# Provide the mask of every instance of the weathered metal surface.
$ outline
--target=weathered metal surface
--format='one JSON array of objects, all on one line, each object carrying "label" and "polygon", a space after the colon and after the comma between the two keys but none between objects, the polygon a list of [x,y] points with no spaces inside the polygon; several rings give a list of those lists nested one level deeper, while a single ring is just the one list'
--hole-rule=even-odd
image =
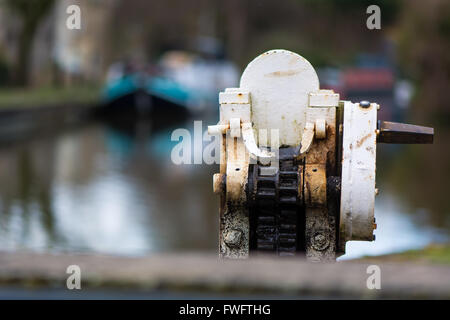
[{"label": "weathered metal surface", "polygon": [[327,174],[334,173],[336,169],[336,107],[315,107],[307,109],[307,122],[315,123],[317,119],[323,119],[326,123],[326,139],[317,139],[313,141],[313,146],[307,153],[306,159],[308,164],[321,163],[325,162],[327,166]]},{"label": "weathered metal surface", "polygon": [[325,139],[326,137],[326,123],[325,119],[319,118],[321,119],[316,119],[315,124],[315,138],[318,139]]},{"label": "weathered metal surface", "polygon": [[219,95],[219,104],[249,104],[250,102],[250,93],[247,91],[240,88],[227,88],[224,92],[220,92]]},{"label": "weathered metal surface", "polygon": [[[306,209],[306,225],[305,229],[306,249],[306,256],[310,262],[331,262],[336,260],[336,239],[335,235],[336,229],[335,217],[331,215],[328,215],[328,208],[313,208],[315,207]],[[327,244],[317,244],[322,243],[323,240]]]},{"label": "weathered metal surface", "polygon": [[[295,238],[295,251],[305,251],[308,259],[312,261],[334,261],[336,256],[345,252],[345,243],[350,240],[374,240],[374,200],[378,191],[375,187],[376,153],[376,143],[432,143],[434,132],[432,128],[389,122],[377,122],[378,104],[364,101],[355,104],[348,101],[339,101],[339,95],[331,90],[320,90],[317,75],[309,62],[297,54],[283,50],[272,50],[259,56],[248,65],[241,78],[240,88],[229,88],[220,94],[220,123],[208,129],[211,134],[222,134],[220,175],[214,176],[214,192],[221,194],[221,222],[220,251],[222,257],[246,257],[250,247],[277,252],[286,249],[280,240],[288,242]],[[254,222],[250,222],[248,208],[256,205],[257,218]],[[283,214],[291,221],[297,219],[296,225],[284,230]],[[289,156],[278,154],[278,148],[296,151]],[[257,244],[249,244],[256,235]],[[252,163],[250,177],[248,172],[251,159]],[[294,207],[280,208],[288,203]]]},{"label": "weathered metal surface", "polygon": [[250,95],[247,91],[236,88],[231,88],[220,94],[220,120],[218,124],[207,129],[213,133],[218,132],[222,134],[222,139],[220,161],[221,175],[216,177],[214,181],[214,189],[219,191],[221,195],[220,219],[219,251],[221,257],[240,258],[244,258],[248,256],[249,244],[249,225],[248,210],[245,205],[247,201],[245,191],[247,180],[249,160],[240,127],[251,121],[250,110]]},{"label": "weathered metal surface", "polygon": [[221,173],[217,173],[213,175],[213,190],[215,194],[220,194],[225,192],[226,186],[226,175]]},{"label": "weathered metal surface", "polygon": [[304,187],[304,199],[306,207],[325,207],[326,205],[327,196],[326,187],[327,187],[326,180],[326,164],[306,164],[305,168]]},{"label": "weathered metal surface", "polygon": [[433,128],[415,125],[400,123],[384,121],[378,121],[378,128],[379,132],[377,138],[377,143],[387,143],[410,144],[432,144],[434,136],[434,130]]},{"label": "weathered metal surface", "polygon": [[328,107],[309,107],[307,110],[307,122],[314,123],[318,120],[326,122],[326,132],[325,139],[315,139],[305,158],[304,189],[306,223],[305,224],[305,243],[306,257],[311,261],[334,261],[336,249],[336,209],[329,205],[327,198],[327,176],[335,175],[336,169],[336,106]]},{"label": "weathered metal surface", "polygon": [[241,119],[241,122],[247,122],[251,121],[250,105],[251,101],[250,98],[250,94],[248,91],[237,88],[228,88],[223,92],[221,92],[219,96],[220,106],[220,124],[229,124],[229,120],[233,118],[237,118]]},{"label": "weathered metal surface", "polygon": [[[225,208],[221,210],[220,225],[220,256],[231,258],[244,258],[248,256],[249,244],[249,215],[246,206],[247,199],[245,191],[247,182],[249,159],[246,155],[246,151],[242,138],[234,138],[227,135],[226,140],[226,151],[227,155],[226,170],[226,182],[225,201],[221,204]],[[239,244],[229,242],[230,233],[240,232],[240,239]]]},{"label": "weathered metal surface", "polygon": [[301,145],[300,154],[306,154],[309,150],[313,142],[315,133],[314,126],[315,128],[314,123],[308,121],[305,125],[302,137]]},{"label": "weathered metal surface", "polygon": [[[252,117],[254,128],[259,135],[259,129],[279,129],[280,145],[296,146],[300,144],[306,117],[306,110],[309,100],[309,93],[319,90],[319,83],[317,75],[314,69],[308,61],[299,55],[285,50],[272,50],[262,54],[249,63],[241,77],[240,87],[247,90],[251,93]],[[261,138],[257,141],[260,147],[270,146],[270,138]]]},{"label": "weathered metal surface", "polygon": [[376,142],[377,110],[375,103],[368,106],[362,106],[346,101],[344,105],[343,142],[342,174],[341,191],[340,226],[340,244],[345,247],[345,242],[351,240],[360,240],[373,241],[373,235],[374,207],[375,196]]},{"label": "weathered metal surface", "polygon": [[254,158],[271,158],[275,156],[275,154],[266,150],[261,150],[256,144],[254,137],[254,132],[251,123],[243,123],[242,126],[242,134],[244,143],[250,155]]},{"label": "weathered metal surface", "polygon": [[230,126],[228,122],[227,124],[220,124],[208,126],[208,133],[209,135],[213,135],[226,134],[227,130],[229,130]]},{"label": "weathered metal surface", "polygon": [[320,91],[314,92],[309,93],[309,107],[334,107],[338,105],[339,101],[339,94],[334,92],[333,90],[327,90],[321,89]]},{"label": "weathered metal surface", "polygon": [[239,118],[230,118],[229,120],[230,126],[229,131],[230,137],[235,138],[239,138],[241,134],[241,119]]}]

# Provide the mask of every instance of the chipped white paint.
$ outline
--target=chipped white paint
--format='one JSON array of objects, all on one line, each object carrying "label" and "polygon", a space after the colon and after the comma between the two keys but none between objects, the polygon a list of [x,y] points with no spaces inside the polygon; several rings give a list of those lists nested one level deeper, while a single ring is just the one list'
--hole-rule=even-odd
[{"label": "chipped white paint", "polygon": [[310,148],[312,144],[314,137],[314,123],[310,122],[305,123],[304,131],[302,137],[300,153],[303,154],[307,152]]},{"label": "chipped white paint", "polygon": [[339,94],[334,92],[333,90],[328,90],[322,89],[316,92],[311,92],[309,95],[309,106],[312,107],[337,107],[339,103]]},{"label": "chipped white paint", "polygon": [[226,134],[226,132],[230,127],[230,125],[228,124],[216,124],[218,125],[214,125],[208,126],[208,133],[209,135],[213,135]]},{"label": "chipped white paint", "polygon": [[231,118],[230,120],[229,118],[230,130],[230,136],[234,138],[238,138],[240,137],[241,127],[241,122],[240,118]]},{"label": "chipped white paint", "polygon": [[275,152],[267,152],[269,151],[259,149],[256,145],[256,144],[251,123],[243,123],[242,126],[242,134],[245,146],[246,146],[247,150],[252,157],[254,158],[258,157],[263,158],[271,158],[275,156]]},{"label": "chipped white paint", "polygon": [[322,139],[326,138],[326,120],[322,118],[318,119],[316,119],[315,124],[315,138],[318,139]]},{"label": "chipped white paint", "polygon": [[219,95],[219,103],[222,104],[249,104],[250,102],[250,95],[248,91],[243,90],[239,88],[226,88],[224,92],[220,92]]},{"label": "chipped white paint", "polygon": [[[240,87],[251,93],[251,104],[252,122],[257,133],[261,129],[279,129],[280,145],[296,146],[300,144],[306,118],[306,113],[309,101],[309,93],[319,91],[319,82],[316,72],[309,62],[298,54],[285,50],[272,50],[258,56],[247,66],[241,78]],[[259,147],[265,147],[270,146],[270,136],[263,139],[258,139]]]},{"label": "chipped white paint", "polygon": [[363,108],[356,104],[345,101],[344,106],[343,141],[342,175],[341,190],[340,225],[340,243],[351,240],[364,240],[373,241],[374,206],[375,194],[376,150],[376,135],[377,109],[375,104],[371,104],[369,108]]}]

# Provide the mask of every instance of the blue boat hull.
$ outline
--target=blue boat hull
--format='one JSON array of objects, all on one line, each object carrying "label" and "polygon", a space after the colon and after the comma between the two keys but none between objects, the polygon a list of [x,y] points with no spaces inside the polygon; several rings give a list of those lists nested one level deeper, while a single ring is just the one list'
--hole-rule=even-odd
[{"label": "blue boat hull", "polygon": [[114,113],[119,112],[133,114],[139,116],[164,114],[179,115],[185,115],[189,113],[189,103],[195,100],[195,93],[168,79],[160,77],[143,76],[138,74],[131,74],[114,80],[107,83],[103,91],[103,102],[105,110]]},{"label": "blue boat hull", "polygon": [[179,121],[187,118],[190,114],[187,108],[184,106],[150,94],[146,90],[139,89],[116,98],[103,104],[98,110],[98,114],[103,117],[133,121],[139,119],[149,119],[166,122]]}]

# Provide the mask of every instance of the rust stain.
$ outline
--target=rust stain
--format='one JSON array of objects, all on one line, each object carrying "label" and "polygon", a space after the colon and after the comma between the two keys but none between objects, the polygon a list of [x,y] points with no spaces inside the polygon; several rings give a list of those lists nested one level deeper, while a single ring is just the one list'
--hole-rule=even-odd
[{"label": "rust stain", "polygon": [[370,133],[366,135],[357,142],[357,148],[361,147],[361,146],[364,142],[366,140],[371,136],[371,133]]},{"label": "rust stain", "polygon": [[301,70],[289,70],[287,71],[277,71],[265,74],[266,77],[277,77],[292,76],[297,74],[301,72]]},{"label": "rust stain", "polygon": [[321,207],[326,204],[326,180],[325,165],[306,165],[305,172],[305,178],[304,182],[305,190],[304,188],[305,201],[306,205],[310,207]]},{"label": "rust stain", "polygon": [[374,151],[372,147],[366,147],[366,151],[370,152],[372,155],[374,152]]}]

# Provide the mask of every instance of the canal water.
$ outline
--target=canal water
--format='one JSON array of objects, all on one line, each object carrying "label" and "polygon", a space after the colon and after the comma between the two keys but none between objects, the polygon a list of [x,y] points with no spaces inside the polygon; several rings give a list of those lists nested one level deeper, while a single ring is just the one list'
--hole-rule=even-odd
[{"label": "canal water", "polygon": [[[217,247],[218,221],[218,199],[212,192],[212,173],[219,171],[216,165],[176,165],[171,160],[171,150],[177,143],[170,140],[174,128],[193,128],[191,120],[170,127],[154,130],[154,123],[136,123],[126,129],[103,122],[92,122],[76,128],[46,136],[30,138],[25,141],[0,146],[0,250],[27,250],[39,252],[81,252],[126,255],[144,255],[159,252],[215,251]],[[430,146],[397,147],[379,146],[377,184],[381,192],[376,201],[376,217],[378,226],[375,242],[352,242],[347,245],[347,253],[343,258],[353,258],[365,255],[376,255],[423,247],[431,243],[448,241],[449,219],[448,196],[429,189],[423,197],[427,162],[416,155],[429,150]],[[444,206],[435,206],[434,201],[445,201]],[[215,120],[204,121],[203,130]]]}]

